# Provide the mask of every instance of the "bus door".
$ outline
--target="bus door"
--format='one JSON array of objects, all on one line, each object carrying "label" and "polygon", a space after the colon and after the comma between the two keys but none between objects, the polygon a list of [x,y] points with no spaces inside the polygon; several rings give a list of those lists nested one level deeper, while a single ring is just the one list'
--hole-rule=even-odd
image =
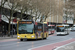
[{"label": "bus door", "polygon": [[65,26],[65,33],[68,35],[70,31],[69,28],[69,26]]},{"label": "bus door", "polygon": [[37,29],[38,37],[41,37],[42,31],[42,24],[41,24],[39,25],[38,26],[38,31]]}]

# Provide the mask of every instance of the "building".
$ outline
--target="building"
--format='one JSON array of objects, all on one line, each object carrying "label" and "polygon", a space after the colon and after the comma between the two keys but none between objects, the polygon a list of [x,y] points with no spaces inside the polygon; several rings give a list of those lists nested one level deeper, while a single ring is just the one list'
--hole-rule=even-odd
[{"label": "building", "polygon": [[56,23],[63,23],[63,6],[64,8],[63,4],[64,6],[63,0],[55,0],[54,4],[55,5],[51,7],[53,7],[50,12],[50,16],[49,14],[48,17],[46,20],[47,22]]}]

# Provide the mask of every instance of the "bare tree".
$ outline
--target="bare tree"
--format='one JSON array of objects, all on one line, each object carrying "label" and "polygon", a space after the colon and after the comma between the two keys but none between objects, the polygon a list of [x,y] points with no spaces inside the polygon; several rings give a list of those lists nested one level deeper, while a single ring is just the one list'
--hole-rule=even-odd
[{"label": "bare tree", "polygon": [[[7,15],[4,15],[8,18],[9,22],[8,31],[8,35],[10,35],[10,25],[12,20],[13,14],[15,11],[15,10],[17,7],[18,6],[17,1],[13,0],[13,1],[10,0],[10,2],[8,2],[7,6],[9,6],[10,12],[10,18],[7,17]],[[12,3],[12,4],[11,5],[11,3]],[[5,14],[5,13],[4,12],[4,14]]]},{"label": "bare tree", "polygon": [[[73,24],[75,24],[75,11],[74,12],[75,8],[75,0],[68,0],[65,5],[65,8],[68,10],[68,9],[73,10],[69,12],[73,12],[74,14]],[[66,12],[68,13],[68,11]]]}]

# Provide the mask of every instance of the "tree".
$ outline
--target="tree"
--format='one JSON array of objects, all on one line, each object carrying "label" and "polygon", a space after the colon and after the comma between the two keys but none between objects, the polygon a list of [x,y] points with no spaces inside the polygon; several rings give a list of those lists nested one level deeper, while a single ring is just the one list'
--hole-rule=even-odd
[{"label": "tree", "polygon": [[[18,4],[17,3],[19,2],[17,2],[14,0],[9,2],[8,1],[7,6],[9,6],[10,12],[10,17],[9,19],[7,15],[4,15],[8,18],[9,22],[8,31],[8,35],[10,35],[10,25],[12,20],[13,14],[14,13],[16,8],[17,8]],[[2,13],[5,14],[5,12]],[[12,3],[12,4],[11,5],[11,3]]]},{"label": "tree", "polygon": [[65,7],[68,11],[68,9],[71,10],[73,11],[69,11],[74,13],[73,25],[74,23],[75,25],[75,0],[69,0],[67,1],[66,2]]}]

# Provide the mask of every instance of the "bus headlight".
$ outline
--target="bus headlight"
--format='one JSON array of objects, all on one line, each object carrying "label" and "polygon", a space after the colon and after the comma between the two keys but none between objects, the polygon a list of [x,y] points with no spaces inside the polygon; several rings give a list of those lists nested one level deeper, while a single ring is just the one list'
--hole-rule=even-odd
[{"label": "bus headlight", "polygon": [[20,36],[16,36],[19,38],[20,38]]},{"label": "bus headlight", "polygon": [[31,36],[33,39],[34,36],[35,35]]}]

